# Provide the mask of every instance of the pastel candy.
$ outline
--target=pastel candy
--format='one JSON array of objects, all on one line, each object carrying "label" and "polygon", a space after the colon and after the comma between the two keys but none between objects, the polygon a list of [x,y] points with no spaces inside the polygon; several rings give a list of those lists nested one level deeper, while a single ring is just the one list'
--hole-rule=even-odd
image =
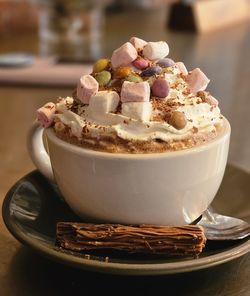
[{"label": "pastel candy", "polygon": [[149,83],[145,81],[143,82],[137,82],[139,83],[125,81],[124,82],[121,89],[121,101],[124,102],[148,102],[150,98],[150,88]]},{"label": "pastel candy", "polygon": [[113,68],[116,68],[122,66],[127,66],[137,58],[137,51],[133,45],[129,42],[127,42],[124,44],[119,48],[114,51],[111,58],[111,63]]},{"label": "pastel candy", "polygon": [[104,71],[98,72],[95,76],[95,78],[99,85],[100,86],[106,86],[109,82],[111,79],[111,73],[109,71],[103,70]]},{"label": "pastel candy", "polygon": [[143,47],[147,45],[147,42],[142,39],[135,37],[133,37],[129,40],[130,42],[136,49],[137,50],[143,49]]},{"label": "pastel candy", "polygon": [[175,63],[172,59],[168,58],[164,58],[159,60],[158,60],[156,64],[163,68],[165,68],[173,66]]},{"label": "pastel candy", "polygon": [[191,93],[196,93],[199,91],[205,90],[210,80],[207,77],[198,67],[190,72],[186,78],[186,82],[187,82]]},{"label": "pastel candy", "polygon": [[134,60],[132,64],[134,64],[132,65],[138,69],[142,70],[148,67],[149,65],[149,61],[141,57],[137,57],[136,60]]},{"label": "pastel candy", "polygon": [[115,112],[118,106],[120,99],[118,94],[114,91],[100,91],[91,97],[91,98],[89,102],[89,109],[92,115],[97,118],[102,116],[106,113],[113,112]]},{"label": "pastel candy", "polygon": [[167,81],[166,80],[162,78],[159,78],[154,81],[152,86],[151,88],[153,96],[155,96],[160,98],[164,98],[168,96],[169,92],[170,89]]},{"label": "pastel candy", "polygon": [[152,112],[152,106],[151,102],[126,102],[122,104],[122,109],[121,111],[122,115],[126,116],[133,119],[140,120],[146,122],[150,121],[150,119]]},{"label": "pastel candy", "polygon": [[176,62],[176,65],[178,69],[179,69],[182,74],[187,75],[188,75],[188,72],[186,67],[183,62]]},{"label": "pastel candy", "polygon": [[162,69],[160,66],[152,66],[145,69],[145,70],[141,72],[141,76],[151,76],[156,75],[161,73]]},{"label": "pastel candy", "polygon": [[163,41],[158,41],[160,42],[148,42],[147,44],[143,49],[143,53],[144,57],[150,60],[156,60],[161,59],[165,57],[169,54],[169,47],[167,43]]},{"label": "pastel candy", "polygon": [[51,102],[47,103],[42,107],[38,109],[36,113],[38,122],[44,127],[46,127],[46,128],[52,125],[54,119],[55,109],[55,104]]}]

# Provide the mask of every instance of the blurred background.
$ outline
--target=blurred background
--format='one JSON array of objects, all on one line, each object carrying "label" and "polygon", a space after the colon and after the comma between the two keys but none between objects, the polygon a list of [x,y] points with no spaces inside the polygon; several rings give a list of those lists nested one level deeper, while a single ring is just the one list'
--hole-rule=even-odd
[{"label": "blurred background", "polygon": [[[100,0],[0,0],[0,156],[0,206],[6,193],[14,183],[35,168],[31,161],[26,148],[26,137],[30,127],[35,118],[35,111],[47,101],[54,100],[58,97],[71,95],[80,76],[91,71],[91,64],[100,57],[110,57],[113,50],[129,40],[133,35],[148,41],[166,40],[170,47],[170,57],[176,61],[183,61],[189,70],[198,67],[211,79],[208,89],[218,100],[223,115],[231,122],[232,132],[228,162],[250,173],[250,80],[250,5],[250,0]],[[8,232],[0,218],[0,250],[1,254],[0,285],[1,295],[21,295],[20,291],[26,292],[27,287],[34,289],[29,295],[37,295],[36,285],[32,285],[30,280],[24,281],[19,279],[20,272],[10,269],[11,260],[20,246]],[[48,285],[43,285],[46,291]]]}]

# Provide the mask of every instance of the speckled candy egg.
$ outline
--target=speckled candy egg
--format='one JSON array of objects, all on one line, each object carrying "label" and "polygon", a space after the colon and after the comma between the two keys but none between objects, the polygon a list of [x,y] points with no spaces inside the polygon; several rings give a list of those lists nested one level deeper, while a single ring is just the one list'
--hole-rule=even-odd
[{"label": "speckled candy egg", "polygon": [[168,96],[169,92],[169,86],[167,81],[166,80],[162,78],[157,78],[152,85],[151,89],[152,93],[152,95],[160,98],[164,98]]}]

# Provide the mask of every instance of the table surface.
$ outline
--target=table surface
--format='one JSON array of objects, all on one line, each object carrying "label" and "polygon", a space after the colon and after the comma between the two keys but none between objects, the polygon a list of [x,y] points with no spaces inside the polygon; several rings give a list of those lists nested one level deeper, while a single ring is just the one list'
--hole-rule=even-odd
[{"label": "table surface", "polygon": [[[169,31],[165,24],[167,11],[163,10],[140,13],[140,20],[135,12],[115,14],[107,17],[103,43],[103,56],[110,55],[111,51],[127,40],[133,35],[139,36],[147,40],[165,40],[169,43],[171,51],[170,55],[173,59],[183,61],[189,69],[200,67],[211,80],[208,90],[219,100],[222,112],[231,123],[232,131],[229,159],[230,163],[250,173],[250,103],[249,99],[250,87],[249,79],[250,75],[250,31],[249,24],[241,24],[219,31],[199,36],[192,33],[185,33]],[[1,217],[0,222],[0,295],[61,295],[93,291],[100,287],[109,291],[115,283],[125,289],[137,291],[148,290],[152,292],[164,288],[173,295],[249,295],[250,291],[249,273],[250,269],[250,254],[219,266],[200,271],[183,274],[147,278],[143,277],[127,277],[104,275],[96,273],[82,271],[60,265],[41,257],[15,240],[6,229]],[[1,137],[0,146],[0,205],[9,188],[24,175],[34,169],[26,149],[26,135],[34,117],[35,110],[49,99],[71,94],[71,89],[67,88],[30,86],[0,85],[0,133]],[[37,54],[41,53],[38,37],[33,35],[24,36],[6,36],[1,39],[0,52],[13,51],[27,51]]]}]

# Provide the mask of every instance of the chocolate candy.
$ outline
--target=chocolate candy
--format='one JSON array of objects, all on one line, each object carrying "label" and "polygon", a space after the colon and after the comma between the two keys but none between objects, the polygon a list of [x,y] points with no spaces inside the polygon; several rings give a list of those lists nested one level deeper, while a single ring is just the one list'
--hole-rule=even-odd
[{"label": "chocolate candy", "polygon": [[151,88],[153,96],[159,97],[160,98],[164,98],[168,96],[169,92],[169,87],[168,83],[165,79],[161,78],[159,78],[155,80]]},{"label": "chocolate candy", "polygon": [[142,82],[143,80],[139,75],[133,74],[132,73],[126,77],[125,78],[126,81],[133,82]]},{"label": "chocolate candy", "polygon": [[184,113],[179,111],[174,111],[171,116],[169,120],[169,124],[173,126],[175,128],[179,130],[184,128],[186,126],[187,122],[187,121],[186,117]]},{"label": "chocolate candy", "polygon": [[111,79],[111,73],[105,70],[104,71],[98,72],[95,76],[95,78],[99,84],[99,86],[106,86],[109,82]]},{"label": "chocolate candy", "polygon": [[149,67],[143,71],[141,72],[141,76],[149,76],[147,77],[152,76],[158,74],[160,74],[162,70],[162,68],[158,66],[152,66],[150,67]]},{"label": "chocolate candy", "polygon": [[163,68],[165,68],[173,66],[175,63],[172,59],[168,58],[164,58],[159,60],[158,60],[156,64]]},{"label": "chocolate candy", "polygon": [[124,78],[130,74],[131,72],[131,68],[129,67],[121,67],[117,68],[114,72],[114,78],[120,78],[120,79]]},{"label": "chocolate candy", "polygon": [[134,63],[132,63],[134,67],[136,67],[138,69],[142,70],[148,67],[149,66],[149,62],[145,59],[141,57],[139,57],[134,61],[132,62]]},{"label": "chocolate candy", "polygon": [[109,60],[107,59],[101,59],[97,60],[93,67],[93,72],[95,73],[100,72],[106,69],[107,69],[107,68],[109,64]]}]

